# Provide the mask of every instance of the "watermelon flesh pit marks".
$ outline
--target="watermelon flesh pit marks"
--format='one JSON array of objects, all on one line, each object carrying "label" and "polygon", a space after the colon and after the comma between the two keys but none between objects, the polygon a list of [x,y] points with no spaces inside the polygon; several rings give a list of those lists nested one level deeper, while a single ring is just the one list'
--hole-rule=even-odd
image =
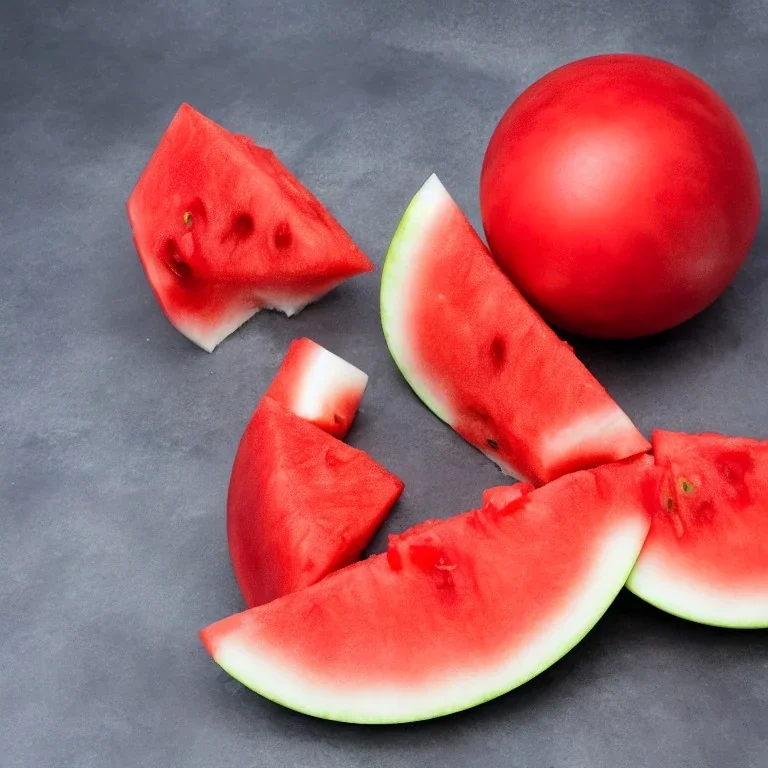
[{"label": "watermelon flesh pit marks", "polygon": [[458,711],[500,695],[534,677],[564,655],[589,631],[620,591],[640,551],[650,523],[639,488],[652,465],[651,457],[641,457],[565,476],[537,490],[523,493],[499,510],[491,505],[441,521],[428,521],[399,536],[391,537],[387,554],[376,555],[340,571],[309,588],[213,624],[201,632],[202,641],[217,663],[246,686],[285,706],[322,718],[361,723],[388,723],[420,720]]},{"label": "watermelon flesh pit marks", "polygon": [[168,319],[182,333],[208,352],[260,309],[277,309],[291,316],[350,277],[373,270],[373,265],[324,207],[278,160],[272,151],[257,146],[248,137],[232,134],[184,103],[176,113],[128,199],[127,210],[140,260],[153,290]]},{"label": "watermelon flesh pit marks", "polygon": [[502,273],[469,222],[434,174],[416,195],[404,215],[390,245],[382,275],[381,296],[382,325],[391,354],[412,388],[432,411],[509,474],[539,485],[570,471],[592,467],[648,451],[649,444],[615,402]]},{"label": "watermelon flesh pit marks", "polygon": [[367,374],[308,338],[301,338],[291,342],[287,354],[265,395],[280,402],[297,415],[311,422],[335,437],[343,439],[351,426],[368,382]]},{"label": "watermelon flesh pit marks", "polygon": [[269,397],[263,397],[251,419],[239,444],[231,476],[227,505],[227,527],[229,547],[234,573],[248,607],[262,604],[315,583],[332,571],[351,563],[357,558],[402,492],[403,483],[364,453],[343,443]]},{"label": "watermelon flesh pit marks", "polygon": [[727,437],[715,434],[691,435],[657,431],[652,440],[656,467],[652,495],[655,501],[651,529],[645,546],[627,585],[633,593],[665,611],[699,623],[736,628],[768,628],[768,441]]}]

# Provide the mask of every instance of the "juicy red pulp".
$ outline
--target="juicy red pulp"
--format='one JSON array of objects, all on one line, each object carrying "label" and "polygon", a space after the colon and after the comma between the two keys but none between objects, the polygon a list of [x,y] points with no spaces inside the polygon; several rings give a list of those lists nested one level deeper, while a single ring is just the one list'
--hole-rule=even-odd
[{"label": "juicy red pulp", "polygon": [[176,113],[127,201],[127,211],[140,259],[160,304],[172,323],[198,343],[213,346],[256,310],[268,306],[294,312],[351,276],[372,270],[373,265],[313,195],[296,180],[271,151],[257,147],[251,140],[234,135],[185,104]]},{"label": "juicy red pulp", "polygon": [[[408,308],[408,326],[413,336],[411,353],[419,378],[425,379],[448,403],[450,424],[466,440],[503,464],[511,473],[540,485],[571,471],[595,466],[647,451],[648,443],[575,356],[570,346],[557,337],[500,271],[468,220],[446,194],[430,231],[423,236],[425,253],[409,287],[413,306]],[[601,427],[605,418],[610,422],[606,430]]]},{"label": "juicy red pulp", "polygon": [[715,434],[689,435],[656,431],[653,437],[655,468],[653,492],[653,522],[647,545],[649,552],[665,553],[677,567],[708,584],[739,590],[758,587],[768,590],[768,443],[746,438],[733,438]]},{"label": "juicy red pulp", "polygon": [[[215,658],[222,646],[234,639],[242,651],[263,654],[311,685],[328,685],[333,691],[390,690],[392,686],[417,691],[420,685],[440,685],[454,674],[487,674],[498,663],[521,654],[548,635],[578,599],[585,580],[593,578],[596,565],[606,557],[606,537],[618,536],[622,547],[630,540],[638,552],[648,527],[648,515],[638,500],[637,485],[653,463],[643,455],[632,460],[566,476],[535,491],[524,493],[499,509],[491,505],[441,521],[429,520],[391,539],[386,555],[376,555],[330,576],[310,588],[224,620],[203,631],[203,641]],[[632,564],[631,552],[620,566],[628,571]]]},{"label": "juicy red pulp", "polygon": [[296,415],[269,397],[264,397],[255,411],[239,445],[232,472],[227,503],[227,532],[234,572],[247,604],[255,606],[313,584],[334,570],[350,563],[359,555],[402,491],[402,482],[362,452],[347,445]]}]

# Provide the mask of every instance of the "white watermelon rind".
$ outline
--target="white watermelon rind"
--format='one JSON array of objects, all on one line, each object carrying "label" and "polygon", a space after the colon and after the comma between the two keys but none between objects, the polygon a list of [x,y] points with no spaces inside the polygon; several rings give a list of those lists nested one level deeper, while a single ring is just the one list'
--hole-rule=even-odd
[{"label": "white watermelon rind", "polygon": [[751,593],[717,589],[714,585],[707,585],[685,574],[681,569],[675,569],[674,564],[666,565],[661,558],[654,556],[652,551],[646,550],[641,555],[627,582],[627,588],[638,597],[656,608],[682,619],[705,625],[733,629],[768,629],[768,589]]},{"label": "white watermelon rind", "polygon": [[[410,309],[419,299],[410,294],[416,281],[413,274],[423,265],[419,254],[430,252],[429,245],[432,227],[439,225],[446,207],[454,207],[455,203],[436,175],[432,174],[412,199],[401,219],[389,246],[382,271],[380,294],[380,311],[383,332],[391,355],[401,373],[415,393],[436,416],[453,428],[455,421],[447,394],[442,394],[423,376],[418,373],[418,365],[411,356],[406,325]],[[519,479],[527,479],[523,473],[503,461],[492,452],[487,452],[479,448],[481,452],[499,466],[504,474]]]},{"label": "white watermelon rind", "polygon": [[[217,346],[259,312],[265,310],[272,310],[281,312],[289,318],[296,315],[309,305],[319,300],[340,285],[342,281],[330,281],[326,286],[311,294],[283,294],[261,289],[257,298],[250,296],[246,291],[247,299],[240,305],[234,303],[214,324],[203,322],[193,314],[174,313],[166,314],[173,327],[195,344],[207,352],[212,353]],[[152,270],[157,271],[153,264]]]},{"label": "white watermelon rind", "polygon": [[429,383],[417,374],[415,363],[409,359],[404,321],[412,304],[409,292],[413,283],[412,273],[419,265],[418,252],[421,245],[429,236],[430,224],[437,223],[440,207],[451,199],[436,175],[432,174],[409,203],[392,238],[382,270],[380,294],[380,310],[383,331],[390,353],[405,379],[417,395],[437,417],[450,425],[452,421],[451,410],[438,393],[430,389]]},{"label": "white watermelon rind", "polygon": [[322,419],[332,413],[341,394],[353,394],[359,403],[362,399],[369,380],[368,374],[352,364],[313,341],[308,340],[312,346],[310,354],[305,357],[300,375],[295,385],[295,400],[287,405],[297,415],[310,421]]},{"label": "white watermelon rind", "polygon": [[543,620],[540,636],[529,639],[524,652],[513,655],[491,668],[473,673],[471,668],[442,682],[419,686],[344,690],[344,681],[321,684],[311,682],[310,671],[297,666],[292,669],[280,657],[279,648],[274,654],[267,649],[241,644],[235,636],[219,639],[213,655],[216,662],[228,673],[248,688],[282,706],[322,719],[361,724],[392,724],[419,721],[444,716],[470,708],[507,693],[537,676],[562,658],[584,638],[606,611],[621,590],[639,554],[648,531],[648,521],[637,517],[622,520],[605,534],[589,575],[573,588],[572,599],[559,607],[558,613]]}]

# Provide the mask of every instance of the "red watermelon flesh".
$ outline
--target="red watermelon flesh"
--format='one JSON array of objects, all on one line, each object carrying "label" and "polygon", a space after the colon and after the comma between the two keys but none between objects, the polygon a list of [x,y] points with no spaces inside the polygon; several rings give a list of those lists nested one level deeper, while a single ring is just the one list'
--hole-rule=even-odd
[{"label": "red watermelon flesh", "polygon": [[640,597],[670,613],[702,623],[731,627],[768,627],[768,442],[713,434],[694,435],[657,431],[652,439],[656,468],[652,527],[641,556],[628,582],[628,587]]},{"label": "red watermelon flesh", "polygon": [[501,510],[535,488],[531,483],[520,482],[510,485],[505,485],[492,487],[485,490],[482,495],[482,507],[492,507]]},{"label": "red watermelon flesh", "polygon": [[248,606],[256,606],[315,583],[332,571],[350,563],[357,558],[402,491],[403,483],[364,453],[345,444],[268,397],[264,397],[251,418],[239,445],[231,476],[227,506],[227,526],[229,547],[235,576]]},{"label": "red watermelon flesh", "polygon": [[391,354],[410,385],[432,411],[455,429],[459,434],[501,466],[505,472],[539,485],[573,470],[591,467],[647,451],[650,446],[626,415],[575,356],[569,345],[559,339],[503,274],[469,222],[434,174],[411,202],[390,245],[382,275],[381,310],[383,328]]},{"label": "red watermelon flesh", "polygon": [[388,551],[342,570],[310,588],[215,623],[201,632],[202,641],[217,663],[248,687],[286,706],[316,716],[343,721],[381,723],[420,720],[464,709],[510,690],[543,671],[581,640],[620,591],[639,553],[650,523],[639,488],[652,465],[652,458],[645,456],[569,475],[521,496],[501,510],[486,507],[441,521],[428,521],[401,535],[391,537]]},{"label": "red watermelon flesh", "polygon": [[288,171],[270,150],[259,147],[246,137],[232,134],[185,103],[176,113],[128,199],[127,210],[140,260],[160,305],[174,327],[208,352],[260,309],[273,308],[292,315],[350,277],[372,270],[373,265],[319,201]]},{"label": "red watermelon flesh", "polygon": [[309,421],[339,439],[343,439],[351,426],[368,382],[367,374],[310,339],[302,338],[291,342],[287,353],[265,395],[281,403],[297,415]]}]

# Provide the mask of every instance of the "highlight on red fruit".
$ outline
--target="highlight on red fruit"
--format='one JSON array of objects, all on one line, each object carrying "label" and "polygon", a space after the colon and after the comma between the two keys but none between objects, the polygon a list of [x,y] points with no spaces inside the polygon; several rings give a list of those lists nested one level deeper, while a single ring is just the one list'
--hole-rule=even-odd
[{"label": "highlight on red fruit", "polygon": [[757,166],[746,133],[728,105],[711,87],[690,72],[662,60],[634,54],[609,54],[576,61],[555,70],[530,86],[507,110],[493,133],[484,158],[480,183],[482,221],[491,252],[516,286],[550,323],[569,331],[593,337],[630,338],[661,332],[694,316],[719,297],[737,273],[755,239],[760,211],[760,193]]}]

